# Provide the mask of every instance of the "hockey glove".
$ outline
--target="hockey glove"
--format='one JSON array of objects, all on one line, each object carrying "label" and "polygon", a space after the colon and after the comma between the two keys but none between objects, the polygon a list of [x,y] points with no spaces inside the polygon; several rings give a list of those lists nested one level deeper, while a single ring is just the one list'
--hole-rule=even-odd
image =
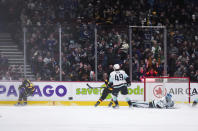
[{"label": "hockey glove", "polygon": [[109,84],[108,80],[105,80],[105,84],[108,85],[109,85]]},{"label": "hockey glove", "polygon": [[131,85],[131,83],[127,83],[127,87],[130,87]]},{"label": "hockey glove", "polygon": [[108,87],[108,90],[112,91],[114,89],[112,87]]},{"label": "hockey glove", "polygon": [[197,104],[197,101],[193,101],[192,107],[193,106],[194,108]]},{"label": "hockey glove", "polygon": [[131,86],[131,82],[129,77],[126,78],[127,86],[127,87]]},{"label": "hockey glove", "polygon": [[112,86],[113,84],[112,83],[108,83],[107,88],[112,91],[113,90]]}]

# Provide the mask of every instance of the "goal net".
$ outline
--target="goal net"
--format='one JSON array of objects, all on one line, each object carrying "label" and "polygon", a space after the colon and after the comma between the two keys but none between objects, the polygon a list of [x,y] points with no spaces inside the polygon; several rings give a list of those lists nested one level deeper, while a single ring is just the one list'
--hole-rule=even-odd
[{"label": "goal net", "polygon": [[159,99],[163,97],[168,93],[172,94],[173,98],[176,103],[190,103],[190,81],[188,77],[151,77],[153,78],[149,77],[148,79],[148,77],[144,79],[144,101],[150,101],[154,99]]}]

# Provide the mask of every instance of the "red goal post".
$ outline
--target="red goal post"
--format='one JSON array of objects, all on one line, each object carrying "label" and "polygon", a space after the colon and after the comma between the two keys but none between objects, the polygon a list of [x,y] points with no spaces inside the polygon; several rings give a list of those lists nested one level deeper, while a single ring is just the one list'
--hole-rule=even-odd
[{"label": "red goal post", "polygon": [[191,102],[190,87],[190,78],[188,77],[145,77],[144,80],[144,101],[150,101],[154,99],[159,99],[166,95],[168,93],[172,94],[173,96],[174,101],[177,103],[189,103]]}]

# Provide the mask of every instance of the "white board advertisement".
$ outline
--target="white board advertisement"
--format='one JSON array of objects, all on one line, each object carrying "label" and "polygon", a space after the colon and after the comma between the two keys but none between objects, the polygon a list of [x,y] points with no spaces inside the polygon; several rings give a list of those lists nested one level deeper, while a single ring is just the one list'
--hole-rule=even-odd
[{"label": "white board advertisement", "polygon": [[[100,87],[104,85],[104,83],[102,82],[33,82],[35,89],[36,89],[32,96],[29,97],[28,100],[33,101],[66,101],[70,100],[77,101],[95,101],[99,99],[102,93],[103,89],[104,88],[88,88],[87,83],[93,87]],[[13,101],[18,99],[19,91],[18,93],[18,88],[21,83],[22,82],[0,82],[0,101]],[[132,99],[143,100],[143,92],[144,90],[143,83],[134,83],[128,88],[129,94]],[[112,97],[110,94],[107,98],[107,99],[111,99]],[[122,96],[118,98],[120,99],[118,100],[124,100]]]},{"label": "white board advertisement", "polygon": [[[94,88],[92,89],[86,86],[87,83],[93,87],[100,87],[104,85],[104,83],[102,82],[33,82],[35,89],[36,89],[33,95],[33,96],[28,97],[29,102],[30,101],[97,101],[100,97],[102,93],[103,89],[104,88]],[[18,88],[21,83],[22,82],[0,82],[0,101],[17,101],[18,97]],[[169,93],[173,94],[173,97],[181,101],[188,101],[188,88],[187,90],[185,86],[178,86],[178,83],[172,83],[171,86],[167,87],[166,92]],[[128,87],[129,96],[132,100],[136,100],[143,101],[144,99],[144,83],[132,83],[130,87]],[[191,101],[198,98],[198,83],[191,83]],[[122,95],[119,95],[118,100],[121,101],[125,101],[125,100]],[[107,98],[108,101],[112,98],[111,93]],[[153,89],[157,86],[153,86],[152,92],[156,91],[157,88]],[[152,99],[154,99],[153,96]]]}]

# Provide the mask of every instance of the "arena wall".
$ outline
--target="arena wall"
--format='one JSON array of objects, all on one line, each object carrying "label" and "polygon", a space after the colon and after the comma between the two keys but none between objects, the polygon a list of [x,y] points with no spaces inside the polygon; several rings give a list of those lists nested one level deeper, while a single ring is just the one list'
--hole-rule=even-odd
[{"label": "arena wall", "polygon": [[[36,89],[33,95],[33,96],[28,97],[28,104],[31,105],[65,105],[69,106],[73,105],[82,106],[90,106],[94,105],[97,100],[98,100],[102,93],[103,88],[97,88],[91,89],[87,87],[87,83],[94,87],[99,87],[104,86],[104,82],[33,82],[34,85]],[[12,105],[16,103],[19,95],[18,88],[21,83],[22,82],[0,82],[0,105]],[[128,88],[129,93],[130,97],[132,100],[143,101],[144,99],[144,83],[132,83],[131,87]],[[182,102],[178,99],[185,98],[186,100],[185,104],[186,103],[188,103],[188,89],[184,87],[183,89],[179,89],[178,83],[172,83],[172,84],[171,88],[168,88],[167,91],[172,93],[177,102]],[[191,101],[197,98],[198,96],[198,83],[191,83]],[[123,106],[126,106],[127,104],[122,96],[120,94],[119,99],[119,104]],[[110,94],[107,98],[101,105],[107,105],[110,100],[111,100],[112,96]]]}]

